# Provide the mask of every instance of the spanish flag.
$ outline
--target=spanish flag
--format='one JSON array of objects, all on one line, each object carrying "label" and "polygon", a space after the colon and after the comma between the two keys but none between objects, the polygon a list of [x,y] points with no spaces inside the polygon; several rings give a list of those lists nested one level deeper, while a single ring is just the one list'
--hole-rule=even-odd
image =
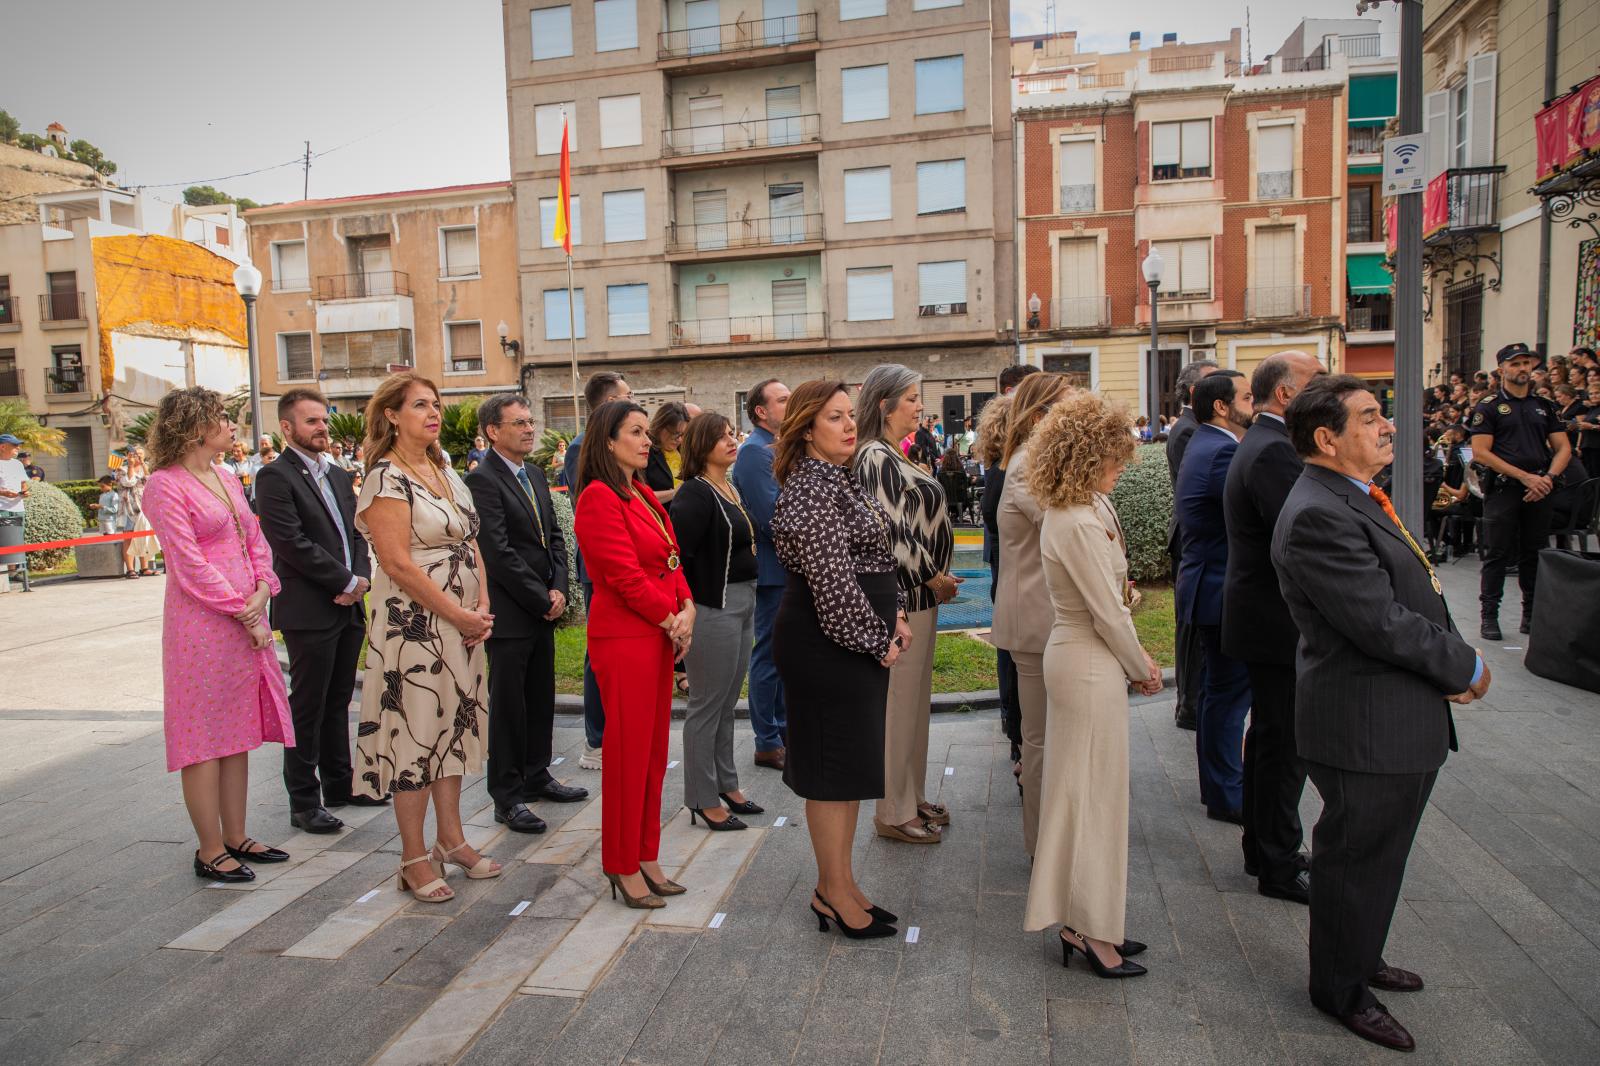
[{"label": "spanish flag", "polygon": [[559,242],[568,256],[572,255],[572,242],[570,222],[570,197],[571,191],[569,143],[567,121],[564,113],[561,144],[558,191],[552,239]]}]

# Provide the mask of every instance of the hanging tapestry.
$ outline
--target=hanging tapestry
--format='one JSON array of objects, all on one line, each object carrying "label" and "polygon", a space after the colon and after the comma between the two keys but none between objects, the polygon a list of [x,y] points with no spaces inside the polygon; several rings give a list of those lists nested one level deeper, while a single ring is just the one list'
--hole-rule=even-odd
[{"label": "hanging tapestry", "polygon": [[1600,239],[1590,239],[1581,242],[1579,247],[1577,289],[1573,344],[1579,346],[1596,347],[1600,342]]}]

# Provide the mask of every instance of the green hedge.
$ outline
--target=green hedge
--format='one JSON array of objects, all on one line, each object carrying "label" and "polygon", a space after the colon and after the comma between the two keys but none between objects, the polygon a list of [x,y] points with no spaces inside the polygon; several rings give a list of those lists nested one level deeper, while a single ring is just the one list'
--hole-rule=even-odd
[{"label": "green hedge", "polygon": [[78,508],[83,517],[85,527],[98,525],[98,513],[88,505],[98,502],[102,490],[95,480],[67,480],[50,483],[57,489],[66,495]]},{"label": "green hedge", "polygon": [[1122,523],[1126,539],[1130,579],[1139,582],[1164,582],[1170,580],[1170,558],[1167,552],[1168,528],[1173,509],[1173,492],[1163,444],[1149,444],[1138,447],[1133,459],[1116,486],[1112,499]]},{"label": "green hedge", "polygon": [[[34,481],[25,505],[24,520],[24,542],[34,543],[75,538],[83,534],[86,525],[72,499],[53,484]],[[52,570],[73,553],[73,548],[66,547],[28,553],[28,565],[32,570]]]},{"label": "green hedge", "polygon": [[584,627],[586,619],[586,605],[583,599],[582,587],[578,579],[576,562],[577,544],[575,535],[573,505],[565,493],[552,491],[551,496],[555,517],[562,534],[566,548],[569,580],[568,606],[558,623],[559,628]]}]

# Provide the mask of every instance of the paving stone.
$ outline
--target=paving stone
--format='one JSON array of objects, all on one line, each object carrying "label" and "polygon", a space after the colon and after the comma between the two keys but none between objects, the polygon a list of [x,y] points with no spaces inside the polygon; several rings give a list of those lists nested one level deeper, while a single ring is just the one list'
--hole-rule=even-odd
[{"label": "paving stone", "polygon": [[881,942],[848,942],[833,946],[792,1061],[799,1066],[819,1066],[876,1063],[882,1043],[885,1021],[895,1002],[894,989],[901,954],[895,949],[875,946]]},{"label": "paving stone", "polygon": [[459,1066],[519,1066],[546,1061],[545,1053],[582,1002],[572,998],[527,995],[520,995],[513,998],[459,1061]]},{"label": "paving stone", "polygon": [[546,1052],[544,1061],[572,1066],[587,1066],[626,1061],[629,1050],[693,945],[693,937],[669,931],[641,928],[610,972],[579,1007]]}]

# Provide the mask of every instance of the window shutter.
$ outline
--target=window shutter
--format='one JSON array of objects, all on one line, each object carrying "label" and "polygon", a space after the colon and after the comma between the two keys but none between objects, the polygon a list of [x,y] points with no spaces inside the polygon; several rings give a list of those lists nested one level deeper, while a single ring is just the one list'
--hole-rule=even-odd
[{"label": "window shutter", "polygon": [[1182,123],[1181,142],[1182,165],[1185,170],[1197,168],[1209,168],[1211,164],[1211,121],[1187,121]]},{"label": "window shutter", "polygon": [[530,25],[533,61],[571,56],[573,52],[571,26],[571,6],[560,6],[537,9],[530,12]]},{"label": "window shutter", "polygon": [[850,268],[846,272],[847,294],[847,321],[863,321],[888,320],[893,318],[893,272],[891,267]]},{"label": "window shutter", "polygon": [[913,0],[913,11],[919,11],[961,6],[964,0]]},{"label": "window shutter", "polygon": [[[1100,292],[1097,275],[1098,257],[1098,241],[1093,238],[1062,240],[1059,247],[1059,292],[1063,300],[1074,301],[1093,297]],[[1081,324],[1077,322],[1065,322],[1072,325]]]},{"label": "window shutter", "polygon": [[916,60],[915,68],[916,113],[920,115],[964,110],[964,56],[951,56]]},{"label": "window shutter", "polygon": [[889,118],[888,89],[888,65],[845,68],[841,71],[842,80],[841,97],[842,104],[841,121],[846,123]]},{"label": "window shutter", "polygon": [[840,0],[839,9],[839,20],[844,21],[884,16],[886,12],[886,0]]},{"label": "window shutter", "polygon": [[1180,241],[1181,271],[1180,269],[1182,292],[1210,295],[1211,290],[1211,281],[1210,242],[1206,240]]},{"label": "window shutter", "polygon": [[807,281],[803,279],[775,280],[771,282],[771,303],[772,325],[771,336],[775,339],[790,339],[806,337],[807,291]]},{"label": "window shutter", "polygon": [[1151,123],[1151,166],[1179,165],[1181,156],[1180,124],[1171,122]]},{"label": "window shutter", "polygon": [[1425,115],[1424,134],[1426,139],[1428,176],[1430,181],[1447,168],[1450,144],[1450,94],[1447,90],[1427,94],[1425,98]]},{"label": "window shutter", "polygon": [[[546,340],[570,340],[567,289],[544,290],[543,295]],[[586,335],[585,290],[578,289],[573,292],[573,310],[577,319],[576,337],[582,340]]]},{"label": "window shutter", "polygon": [[1491,166],[1495,160],[1497,53],[1486,53],[1471,57],[1468,61],[1468,143],[1467,166]]},{"label": "window shutter", "polygon": [[727,195],[725,189],[696,191],[692,195],[692,204],[696,249],[725,249],[728,244],[727,209]]},{"label": "window shutter", "polygon": [[476,227],[450,228],[444,231],[445,275],[451,277],[477,275],[480,270]]},{"label": "window shutter", "polygon": [[849,223],[891,219],[892,214],[892,204],[889,166],[845,171],[845,221]]},{"label": "window shutter", "polygon": [[615,336],[649,335],[648,284],[608,285],[607,291],[608,335]]},{"label": "window shutter", "polygon": [[306,248],[304,242],[276,244],[278,276],[275,280],[275,289],[293,289],[309,287],[309,279]]},{"label": "window shutter", "polygon": [[1060,147],[1060,160],[1061,208],[1062,212],[1077,211],[1093,211],[1095,207],[1094,141],[1077,140],[1062,143]]},{"label": "window shutter", "polygon": [[963,260],[925,263],[919,263],[919,294],[918,303],[920,307],[965,304],[967,299],[967,262]]},{"label": "window shutter", "polygon": [[1281,173],[1293,170],[1293,151],[1294,129],[1291,124],[1259,127],[1257,133],[1257,173]]},{"label": "window shutter", "polygon": [[304,380],[314,378],[311,337],[309,333],[280,334],[283,350],[283,365],[281,371],[283,378],[289,380]]},{"label": "window shutter", "polygon": [[596,52],[602,52],[637,48],[637,21],[636,0],[595,0],[594,13]]},{"label": "window shutter", "polygon": [[604,239],[606,243],[616,243],[645,240],[645,201],[643,189],[605,192],[602,198],[604,221]]},{"label": "window shutter", "polygon": [[[541,239],[541,247],[548,248],[561,247],[561,243],[553,238],[557,197],[548,197],[539,199]],[[569,200],[571,234],[573,245],[582,244],[581,198],[573,195]]]},{"label": "window shutter", "polygon": [[1164,295],[1180,292],[1181,255],[1179,242],[1165,241],[1163,242],[1152,242],[1152,248],[1159,253],[1164,265],[1159,292]]},{"label": "window shutter", "polygon": [[1292,287],[1295,281],[1294,257],[1295,235],[1293,227],[1288,226],[1261,227],[1256,231],[1255,250],[1256,259],[1255,268],[1257,288],[1284,289]]},{"label": "window shutter", "polygon": [[798,85],[778,88],[769,88],[765,92],[766,118],[771,119],[799,117],[801,111],[801,91]]},{"label": "window shutter", "polygon": [[563,108],[566,114],[573,116],[573,121],[568,124],[568,138],[569,150],[575,152],[579,149],[574,102],[537,105],[535,111],[536,155],[559,154],[561,147]]},{"label": "window shutter", "polygon": [[638,145],[642,144],[641,96],[633,95],[599,98],[600,131],[600,145],[601,149]]},{"label": "window shutter", "polygon": [[965,159],[917,163],[918,214],[929,214],[965,210]]}]

